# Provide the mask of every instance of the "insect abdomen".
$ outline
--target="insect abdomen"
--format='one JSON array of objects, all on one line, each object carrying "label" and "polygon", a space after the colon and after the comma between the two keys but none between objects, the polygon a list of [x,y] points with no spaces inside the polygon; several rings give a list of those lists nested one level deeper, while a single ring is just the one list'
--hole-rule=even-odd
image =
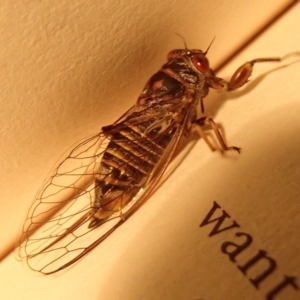
[{"label": "insect abdomen", "polygon": [[96,178],[95,185],[95,201],[93,204],[93,210],[97,210],[93,217],[99,221],[104,220],[110,216],[115,212],[119,211],[130,202],[144,184],[156,165],[159,161],[173,134],[172,129],[168,134],[158,135],[159,128],[154,129],[149,132],[146,131],[156,120],[147,121],[138,125],[123,124],[121,130],[114,130],[111,136],[111,140],[103,155],[100,167],[99,174]]}]

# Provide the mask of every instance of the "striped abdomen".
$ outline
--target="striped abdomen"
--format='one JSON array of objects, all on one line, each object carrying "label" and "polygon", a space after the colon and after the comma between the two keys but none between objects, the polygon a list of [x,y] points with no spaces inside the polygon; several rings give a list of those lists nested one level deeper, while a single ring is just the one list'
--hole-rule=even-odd
[{"label": "striped abdomen", "polygon": [[158,129],[154,129],[148,133],[147,130],[156,120],[152,119],[138,125],[122,124],[120,130],[114,130],[110,137],[111,140],[103,155],[101,163],[98,177],[95,182],[95,201],[93,204],[94,211],[98,211],[94,215],[98,222],[107,218],[124,207],[138,192],[147,180],[150,174],[159,161],[171,139],[173,134],[173,129],[164,134],[158,134]]}]

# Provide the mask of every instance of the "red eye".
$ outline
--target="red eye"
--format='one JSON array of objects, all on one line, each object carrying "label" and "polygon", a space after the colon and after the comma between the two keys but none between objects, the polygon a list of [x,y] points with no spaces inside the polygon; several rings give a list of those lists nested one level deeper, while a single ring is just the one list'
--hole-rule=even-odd
[{"label": "red eye", "polygon": [[197,70],[203,73],[207,72],[209,69],[209,63],[207,58],[202,54],[194,54],[191,59],[193,64]]}]

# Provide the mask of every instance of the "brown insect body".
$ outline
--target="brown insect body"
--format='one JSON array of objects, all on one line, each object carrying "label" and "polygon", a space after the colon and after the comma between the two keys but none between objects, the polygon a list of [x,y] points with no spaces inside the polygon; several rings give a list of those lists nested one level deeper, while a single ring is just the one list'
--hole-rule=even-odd
[{"label": "brown insect body", "polygon": [[21,258],[25,258],[31,269],[46,274],[50,274],[63,269],[77,261],[98,245],[123,223],[146,201],[161,178],[171,159],[183,134],[188,134],[192,129],[196,129],[213,150],[213,147],[201,130],[201,125],[206,122],[213,128],[223,150],[240,150],[236,147],[227,147],[213,119],[204,117],[197,119],[197,109],[199,105],[204,113],[203,100],[210,88],[222,90],[234,90],[245,84],[251,74],[253,65],[258,62],[271,61],[280,61],[280,58],[265,58],[250,61],[241,66],[229,82],[217,77],[210,68],[206,53],[200,50],[178,49],[170,52],[166,63],[150,78],[134,106],[113,124],[102,128],[100,133],[84,141],[74,148],[64,161],[57,167],[41,189],[31,207],[24,225],[19,254]]},{"label": "brown insect body", "polygon": [[[169,57],[168,62],[156,73],[150,78],[138,100],[135,109],[123,122],[103,128],[103,133],[112,140],[104,152],[99,173],[101,174],[96,181],[96,194],[93,206],[93,218],[90,227],[96,226],[127,205],[145,183],[167,147],[175,131],[181,124],[186,114],[196,117],[196,105],[199,99],[205,97],[208,92],[208,87],[205,74],[198,71],[194,63],[201,60],[205,62],[204,70],[209,71],[207,60],[201,50],[175,50]],[[145,115],[150,115],[144,122]],[[188,120],[189,125],[194,120]],[[195,110],[192,115],[190,110]],[[187,94],[193,95],[187,98]],[[201,58],[196,60],[195,56]]]}]

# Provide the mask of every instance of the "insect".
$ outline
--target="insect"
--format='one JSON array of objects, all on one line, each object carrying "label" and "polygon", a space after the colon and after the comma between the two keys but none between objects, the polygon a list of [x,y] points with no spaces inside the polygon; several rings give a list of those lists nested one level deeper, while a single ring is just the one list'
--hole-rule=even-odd
[{"label": "insect", "polygon": [[[196,130],[213,149],[201,127],[208,124],[214,131],[222,149],[226,151],[233,150],[239,152],[240,148],[233,146],[227,146],[216,124],[212,118],[205,117],[203,100],[211,89],[227,91],[235,90],[243,86],[248,80],[256,63],[278,61],[283,58],[260,58],[244,63],[233,75],[229,81],[217,77],[209,65],[207,55],[209,48],[205,51],[186,49],[176,49],[168,53],[166,63],[147,82],[136,103],[113,124],[102,128],[101,132],[82,142],[72,150],[65,160],[56,167],[53,174],[43,185],[29,211],[24,225],[19,251],[20,257],[25,258],[30,268],[44,274],[49,274],[62,270],[80,259],[103,241],[132,215],[147,200],[164,173],[182,137]],[[196,115],[201,107],[201,117]]]}]

